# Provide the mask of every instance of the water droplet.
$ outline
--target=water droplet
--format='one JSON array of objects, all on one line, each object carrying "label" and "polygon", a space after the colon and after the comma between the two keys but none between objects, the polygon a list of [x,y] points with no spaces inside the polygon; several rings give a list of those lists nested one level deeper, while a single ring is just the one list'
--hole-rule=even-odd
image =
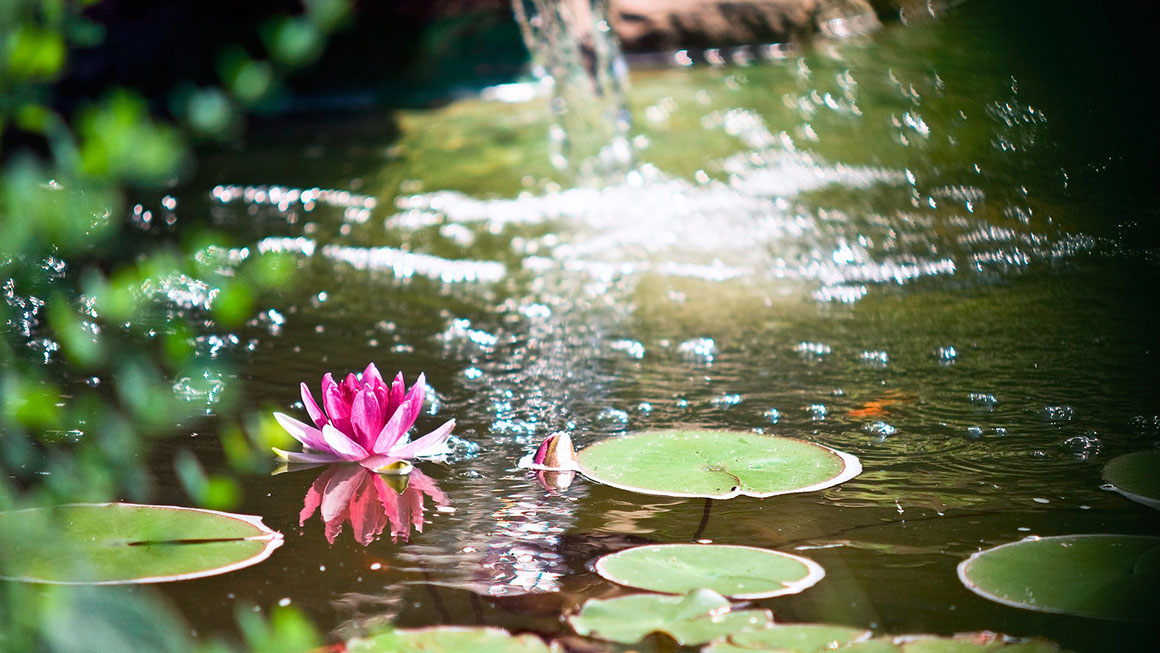
[{"label": "water droplet", "polygon": [[677,348],[677,352],[686,358],[707,364],[711,364],[716,352],[716,346],[715,341],[711,338],[701,337],[688,340],[679,344]]},{"label": "water droplet", "polygon": [[968,395],[969,401],[977,407],[988,410],[992,410],[997,405],[998,401],[994,395],[989,393],[981,393],[973,392]]},{"label": "water droplet", "polygon": [[805,357],[821,357],[831,353],[831,346],[818,342],[801,342],[794,347],[795,351],[801,354]]},{"label": "water droplet", "polygon": [[1055,405],[1051,406],[1044,406],[1040,411],[1040,417],[1051,422],[1062,422],[1071,421],[1074,416],[1074,409],[1068,405]]},{"label": "water droplet", "polygon": [[596,418],[597,422],[607,426],[622,427],[629,422],[629,416],[627,412],[619,409],[608,407],[601,411]]},{"label": "water droplet", "polygon": [[1088,433],[1071,437],[1064,440],[1062,444],[1064,448],[1081,460],[1086,460],[1093,456],[1098,455],[1101,447],[1101,443],[1095,432],[1088,432]]},{"label": "water droplet", "polygon": [[877,436],[879,442],[883,441],[888,437],[897,434],[897,428],[883,421],[877,421],[866,425],[862,428],[866,433],[873,436]]},{"label": "water droplet", "polygon": [[732,393],[728,393],[713,398],[710,403],[715,407],[721,409],[727,409],[737,405],[743,400],[740,394]]},{"label": "water droplet", "polygon": [[637,359],[642,359],[645,353],[645,348],[643,344],[634,340],[617,340],[609,345],[613,350],[622,351],[632,358]]}]

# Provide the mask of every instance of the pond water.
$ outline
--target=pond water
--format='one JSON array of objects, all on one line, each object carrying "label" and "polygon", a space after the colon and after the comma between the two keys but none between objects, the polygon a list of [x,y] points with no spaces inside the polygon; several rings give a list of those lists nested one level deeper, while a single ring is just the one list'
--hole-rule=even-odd
[{"label": "pond water", "polygon": [[[870,627],[885,633],[991,630],[1049,637],[1074,650],[1121,650],[1154,637],[1156,627],[1033,613],[986,601],[961,587],[954,567],[976,550],[1033,535],[1160,532],[1157,512],[1101,489],[1102,465],[1119,454],[1155,447],[1160,437],[1160,389],[1155,325],[1160,318],[1154,169],[1155,123],[1143,109],[1152,62],[1130,57],[1138,47],[1091,38],[1114,18],[1059,14],[1055,4],[972,2],[940,16],[846,41],[722,56],[727,62],[636,69],[629,94],[639,166],[624,182],[569,190],[547,163],[547,99],[510,103],[474,98],[426,109],[263,122],[240,147],[204,156],[196,183],[176,195],[178,215],[208,215],[242,247],[283,249],[299,260],[298,287],[272,301],[248,328],[203,340],[207,354],[232,357],[245,403],[304,417],[297,384],[378,365],[385,375],[425,373],[436,397],[417,424],[423,433],[454,417],[456,438],[447,464],[425,463],[398,500],[397,522],[356,520],[329,532],[317,510],[299,525],[307,491],[325,469],[246,477],[241,512],[260,515],[287,540],[268,562],[236,573],[163,587],[198,633],[231,628],[235,605],[292,603],[334,638],[374,625],[485,624],[550,634],[567,631],[559,616],[588,599],[623,592],[588,570],[593,557],[634,543],[708,541],[772,548],[810,557],[827,569],[826,580],[799,595],[758,601],[781,622],[818,621]],[[551,431],[569,430],[580,447],[622,433],[681,426],[760,431],[818,442],[859,456],[866,471],[846,484],[813,493],[712,502],[639,495],[579,480],[551,491],[515,463]],[[224,465],[213,417],[183,442],[206,460]],[[167,472],[171,450],[160,452],[161,503],[187,501]]]}]

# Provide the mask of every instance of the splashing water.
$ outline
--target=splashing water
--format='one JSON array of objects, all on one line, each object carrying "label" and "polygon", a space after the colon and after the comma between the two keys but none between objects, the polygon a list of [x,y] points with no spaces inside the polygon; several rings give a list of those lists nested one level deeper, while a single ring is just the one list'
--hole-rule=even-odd
[{"label": "splashing water", "polygon": [[631,168],[633,157],[630,141],[631,117],[626,102],[627,67],[618,42],[608,23],[609,0],[511,0],[525,43],[533,56],[534,73],[553,87],[551,106],[556,122],[549,131],[550,162],[559,170],[570,172],[580,184],[596,184],[622,177]]}]

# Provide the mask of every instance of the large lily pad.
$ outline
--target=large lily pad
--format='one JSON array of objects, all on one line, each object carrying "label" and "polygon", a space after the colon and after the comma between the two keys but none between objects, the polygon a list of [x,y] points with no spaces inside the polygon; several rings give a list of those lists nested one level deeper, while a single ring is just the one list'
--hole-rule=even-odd
[{"label": "large lily pad", "polygon": [[1008,605],[1038,611],[1070,614],[1117,620],[1148,621],[1156,619],[1160,596],[1160,537],[1120,535],[1069,535],[1056,537],[1030,538],[976,553],[958,565],[958,575],[966,587],[985,598]]},{"label": "large lily pad", "polygon": [[759,630],[745,631],[731,635],[727,639],[704,648],[701,653],[743,653],[757,651],[777,651],[781,653],[825,653],[831,651],[860,653],[1059,653],[1059,647],[1052,642],[1040,639],[1013,641],[1008,637],[992,632],[964,633],[948,637],[939,637],[928,635],[872,636],[871,631],[850,627],[820,624],[788,624]]},{"label": "large lily pad", "polygon": [[733,599],[757,599],[797,593],[817,583],[826,575],[823,568],[811,560],[782,552],[745,546],[693,544],[661,544],[631,548],[599,558],[595,566],[597,573],[610,581],[640,589],[673,594],[683,594],[703,586]]},{"label": "large lily pad", "polygon": [[861,465],[856,457],[824,446],[800,440],[745,432],[676,430],[638,433],[607,439],[579,451],[577,463],[580,471],[594,480],[607,485],[645,494],[684,497],[700,497],[726,499],[742,495],[761,497],[823,489],[849,480],[861,472]]},{"label": "large lily pad", "polygon": [[2,578],[32,582],[64,584],[116,584],[161,582],[191,579],[230,572],[262,561],[284,542],[281,534],[266,527],[259,517],[183,507],[111,503],[103,504],[77,504],[0,513],[0,549],[4,550]]},{"label": "large lily pad", "polygon": [[732,610],[728,599],[709,589],[698,589],[686,595],[676,596],[649,594],[632,595],[605,600],[593,599],[586,602],[578,615],[571,617],[569,621],[574,630],[581,635],[623,643],[634,643],[654,632],[665,632],[681,645],[692,646],[706,643],[746,629],[767,627],[772,621],[772,615],[766,610]]},{"label": "large lily pad", "polygon": [[730,636],[727,643],[722,643],[708,648],[706,652],[721,653],[737,651],[767,650],[790,651],[798,653],[832,650],[841,648],[855,642],[867,640],[872,636],[872,631],[850,627],[822,624],[793,624],[791,625],[777,625],[770,628],[739,633]]},{"label": "large lily pad", "polygon": [[1132,500],[1160,510],[1160,450],[1149,450],[1125,455],[1114,459],[1104,467],[1103,476],[1113,490]]},{"label": "large lily pad", "polygon": [[440,626],[431,628],[391,630],[368,637],[354,639],[346,642],[346,650],[351,653],[364,653],[408,651],[423,651],[433,653],[457,653],[463,651],[474,653],[549,653],[557,649],[546,644],[533,634],[514,636],[504,629],[485,627]]}]

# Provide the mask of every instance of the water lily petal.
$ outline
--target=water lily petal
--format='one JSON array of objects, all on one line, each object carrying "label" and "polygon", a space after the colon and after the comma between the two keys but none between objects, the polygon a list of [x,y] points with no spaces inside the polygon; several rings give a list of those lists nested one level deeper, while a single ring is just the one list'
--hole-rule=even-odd
[{"label": "water lily petal", "polygon": [[362,374],[362,382],[363,386],[372,389],[385,384],[382,377],[374,363],[370,362]]},{"label": "water lily petal", "polygon": [[402,402],[405,395],[406,386],[402,372],[398,372],[391,385],[389,396],[389,402],[387,406],[386,414],[392,415]]},{"label": "water lily petal", "polygon": [[352,461],[357,461],[365,458],[370,454],[361,446],[352,440],[346,435],[328,423],[322,430],[322,434],[325,440],[328,449],[343,460]]},{"label": "water lily petal", "polygon": [[361,483],[365,472],[362,467],[355,465],[340,465],[335,467],[334,474],[328,481],[322,497],[321,514],[323,520],[328,522],[338,517],[349,507],[350,500]]},{"label": "water lily petal", "polygon": [[443,452],[445,444],[449,438],[456,420],[450,420],[434,431],[408,444],[393,448],[387,452],[390,456],[402,459],[409,459],[439,454]]},{"label": "water lily petal", "polygon": [[313,464],[317,464],[332,463],[342,461],[342,458],[331,452],[289,452],[276,448],[271,448],[278,457],[290,463]]},{"label": "water lily petal", "polygon": [[413,425],[422,409],[427,390],[427,386],[425,380],[425,375],[421,372],[402,402],[400,409],[406,409],[408,412],[408,422]]},{"label": "water lily petal", "polygon": [[[390,389],[385,383],[378,369],[372,361],[364,371],[362,377],[364,388],[370,390],[373,394],[378,404],[382,422],[384,423],[390,413],[389,409],[390,397]],[[376,434],[381,427],[383,423],[379,423],[375,429]]]},{"label": "water lily petal", "polygon": [[314,399],[306,383],[300,383],[301,389],[301,394],[303,403],[311,419],[320,430],[328,421],[325,415]]},{"label": "water lily petal", "polygon": [[373,454],[359,461],[362,466],[368,470],[375,471],[386,466],[400,461],[401,459],[397,457],[385,454]]},{"label": "water lily petal", "polygon": [[348,373],[341,386],[344,400],[348,403],[352,400],[357,392],[362,387],[354,373]]},{"label": "water lily petal", "polygon": [[329,418],[329,423],[343,433],[351,433],[350,420],[351,402],[344,397],[343,387],[336,384],[328,372],[323,380],[323,403],[326,413]]},{"label": "water lily petal", "polygon": [[276,420],[290,435],[307,447],[311,449],[323,451],[331,449],[326,443],[320,430],[282,413],[274,412],[274,416]]},{"label": "water lily petal", "polygon": [[352,404],[351,419],[351,424],[355,441],[368,450],[372,448],[375,441],[384,424],[379,404],[373,390],[368,388],[359,391]]},{"label": "water lily petal", "polygon": [[380,432],[372,448],[373,453],[387,453],[401,441],[403,437],[415,422],[421,409],[425,391],[424,377],[421,373],[419,378]]}]

